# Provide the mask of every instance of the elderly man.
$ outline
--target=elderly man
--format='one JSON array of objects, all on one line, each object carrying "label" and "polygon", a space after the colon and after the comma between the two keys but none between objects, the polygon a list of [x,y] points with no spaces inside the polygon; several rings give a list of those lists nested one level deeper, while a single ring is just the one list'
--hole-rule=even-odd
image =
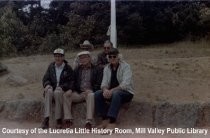
[{"label": "elderly man", "polygon": [[104,42],[103,49],[104,49],[103,52],[99,53],[97,59],[97,66],[99,70],[99,76],[98,78],[101,83],[103,76],[103,71],[105,66],[109,63],[108,60],[108,54],[111,48],[113,48],[113,46],[112,42],[111,42],[108,40]]},{"label": "elderly man", "polygon": [[94,50],[94,48],[93,44],[92,44],[87,40],[86,40],[82,43],[84,44],[80,44],[80,48],[84,49],[85,50],[90,51]]},{"label": "elderly man", "polygon": [[[94,50],[94,48],[93,44],[92,44],[87,40],[86,40],[82,43],[84,44],[80,44],[80,48],[84,50],[82,51],[86,50],[84,51],[89,51],[89,52]],[[78,57],[76,57],[73,62],[73,67],[74,69],[78,67],[80,63],[80,62]],[[97,65],[96,64],[97,60],[96,62],[96,57],[92,55],[91,56],[91,61],[93,65]]]},{"label": "elderly man", "polygon": [[43,78],[44,96],[44,117],[45,117],[41,127],[44,129],[48,128],[49,126],[49,117],[51,117],[52,105],[53,100],[55,103],[55,114],[56,124],[56,128],[61,128],[62,126],[62,119],[63,113],[62,115],[63,109],[63,93],[67,92],[71,92],[73,87],[73,71],[71,67],[69,66],[67,62],[64,58],[64,50],[59,48],[55,50],[54,51],[54,57],[55,61],[50,64]]},{"label": "elderly man", "polygon": [[[103,120],[101,124],[97,127],[100,128],[108,128],[112,129],[116,127],[116,121],[119,111],[120,108],[123,103],[129,102],[132,100],[134,92],[132,81],[132,74],[131,70],[130,65],[120,59],[119,52],[117,49],[113,48],[114,49],[111,49],[108,55],[109,61],[109,63],[104,69],[103,79],[101,85],[101,89],[103,89],[96,92],[95,93],[95,104],[96,112],[101,116]],[[107,104],[106,106],[108,100],[110,103],[108,109],[109,110],[106,110]]]},{"label": "elderly man", "polygon": [[97,66],[103,69],[104,69],[105,65],[107,65],[109,63],[108,60],[108,54],[110,50],[113,46],[112,41],[111,43],[108,39],[106,42],[105,40],[103,47],[104,51],[98,54],[97,61]]},{"label": "elderly man", "polygon": [[91,129],[92,125],[91,122],[93,118],[94,108],[94,92],[100,88],[100,84],[98,84],[97,76],[98,72],[96,67],[91,63],[91,56],[89,51],[85,51],[78,53],[79,65],[75,70],[74,68],[74,90],[75,91],[71,92],[70,91],[64,94],[64,118],[66,123],[66,127],[72,127],[73,123],[73,117],[71,111],[72,103],[77,103],[81,102],[86,101],[87,107],[86,121],[85,128],[90,129]]}]

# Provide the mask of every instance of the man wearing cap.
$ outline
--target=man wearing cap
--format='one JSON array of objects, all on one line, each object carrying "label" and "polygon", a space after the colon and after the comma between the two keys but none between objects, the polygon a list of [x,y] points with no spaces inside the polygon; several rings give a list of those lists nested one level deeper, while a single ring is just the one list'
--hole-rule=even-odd
[{"label": "man wearing cap", "polygon": [[64,118],[66,123],[66,127],[72,127],[73,123],[73,117],[71,111],[72,103],[78,103],[86,101],[86,105],[87,110],[86,117],[86,121],[85,128],[90,129],[91,129],[92,125],[91,122],[93,118],[94,108],[94,93],[95,91],[100,89],[100,85],[97,79],[98,73],[97,69],[91,62],[91,56],[89,51],[85,51],[78,53],[79,65],[78,67],[74,69],[74,91],[72,92],[68,92],[64,94]]},{"label": "man wearing cap", "polygon": [[60,128],[62,127],[63,107],[63,93],[67,92],[71,92],[73,87],[73,71],[71,67],[64,58],[64,50],[59,48],[54,50],[54,59],[55,61],[50,64],[43,78],[44,96],[44,117],[45,117],[41,127],[44,129],[48,128],[49,126],[49,119],[51,116],[52,108],[52,104],[54,100],[55,103],[55,114],[56,124],[56,128]]},{"label": "man wearing cap", "polygon": [[[101,90],[95,92],[95,103],[96,113],[100,115],[101,116],[103,121],[102,122],[98,127],[99,128],[108,128],[112,129],[116,127],[116,121],[119,111],[120,108],[122,104],[129,102],[132,100],[134,92],[132,80],[132,72],[129,64],[128,64],[120,58],[119,53],[119,52],[116,48],[112,48],[109,53],[108,56],[109,60],[109,64],[104,68],[103,77],[103,79],[101,85]],[[109,107],[108,105],[108,110],[106,110],[107,105],[107,101],[110,102]]]}]

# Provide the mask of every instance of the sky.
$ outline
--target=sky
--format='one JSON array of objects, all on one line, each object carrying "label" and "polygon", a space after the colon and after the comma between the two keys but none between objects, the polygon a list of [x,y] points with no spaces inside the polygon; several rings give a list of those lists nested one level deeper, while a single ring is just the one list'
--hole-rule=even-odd
[{"label": "sky", "polygon": [[49,5],[52,0],[41,0],[41,6],[44,8],[49,8]]}]

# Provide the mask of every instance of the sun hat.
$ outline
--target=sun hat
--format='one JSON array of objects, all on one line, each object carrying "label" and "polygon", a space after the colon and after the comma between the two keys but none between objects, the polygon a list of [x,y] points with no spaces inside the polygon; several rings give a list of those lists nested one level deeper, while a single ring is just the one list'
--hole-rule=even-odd
[{"label": "sun hat", "polygon": [[92,44],[87,40],[86,40],[82,43],[84,44],[80,44],[80,48],[85,49],[93,49],[94,48],[93,45],[94,44]]},{"label": "sun hat", "polygon": [[81,56],[82,55],[89,55],[90,57],[90,52],[88,51],[81,51],[83,52],[79,52],[77,55],[77,57]]}]

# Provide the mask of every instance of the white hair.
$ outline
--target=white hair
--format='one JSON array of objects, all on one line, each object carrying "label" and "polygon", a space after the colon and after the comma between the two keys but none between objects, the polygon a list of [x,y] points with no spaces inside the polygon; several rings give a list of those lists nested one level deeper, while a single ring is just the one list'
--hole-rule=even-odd
[{"label": "white hair", "polygon": [[[80,64],[79,57],[79,55],[77,55],[74,60],[73,63],[73,69],[77,68]],[[96,65],[96,57],[94,56],[90,53],[89,55],[91,59],[91,64]]]}]

